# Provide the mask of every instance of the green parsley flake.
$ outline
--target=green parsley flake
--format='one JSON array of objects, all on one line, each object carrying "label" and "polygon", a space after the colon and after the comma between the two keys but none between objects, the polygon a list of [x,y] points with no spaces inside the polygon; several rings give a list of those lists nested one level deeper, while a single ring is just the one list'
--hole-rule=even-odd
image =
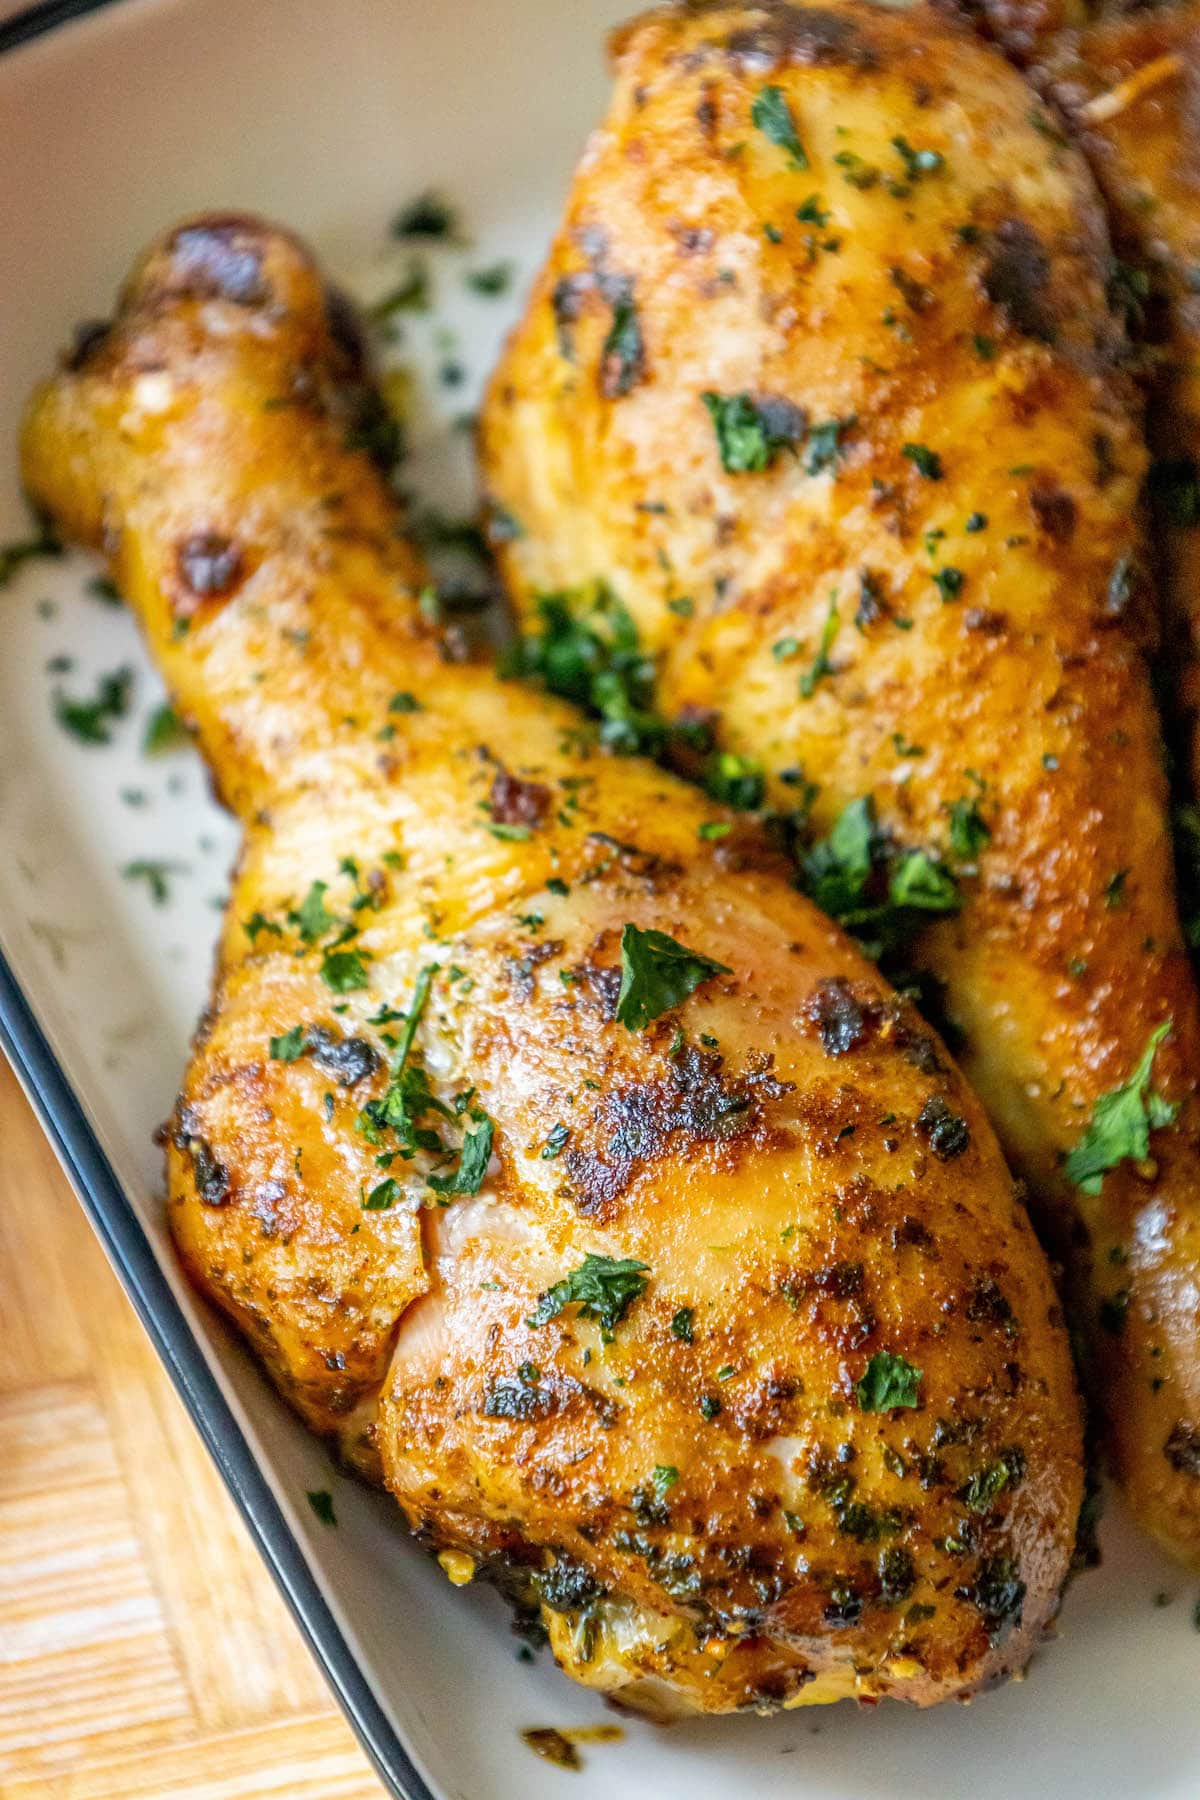
[{"label": "green parsley flake", "polygon": [[837,590],[830,595],[829,606],[816,656],[810,669],[801,674],[799,685],[800,696],[806,699],[811,698],[820,680],[834,671],[829,655],[840,627],[840,620],[837,601]]},{"label": "green parsley flake", "polygon": [[1101,1193],[1104,1175],[1124,1161],[1145,1162],[1150,1154],[1149,1132],[1172,1124],[1179,1112],[1179,1104],[1167,1102],[1150,1087],[1154,1058],[1158,1047],[1173,1031],[1170,1019],[1155,1029],[1141,1058],[1127,1083],[1101,1096],[1096,1102],[1091,1123],[1078,1145],[1065,1157],[1064,1174],[1083,1193],[1095,1196]]},{"label": "green parsley flake", "polygon": [[402,239],[426,239],[453,241],[458,238],[459,225],[457,212],[443,197],[433,191],[426,191],[402,210],[392,222],[392,236]]},{"label": "green parsley flake", "polygon": [[752,122],[773,144],[785,151],[796,169],[803,170],[809,167],[808,159],[800,138],[788,101],[780,87],[772,85],[763,88],[755,98],[751,113]]},{"label": "green parsley flake", "polygon": [[165,905],[169,898],[169,877],[174,874],[187,874],[186,865],[168,860],[156,859],[138,859],[125,864],[120,872],[126,880],[146,882],[154,906]]},{"label": "green parsley flake", "polygon": [[962,570],[955,567],[947,566],[934,572],[932,577],[944,603],[949,603],[957,599],[961,593],[965,582],[965,576]]},{"label": "green parsley flake", "polygon": [[621,981],[615,1017],[631,1031],[644,1029],[649,1023],[686,999],[691,993],[714,976],[733,973],[728,967],[687,948],[662,932],[652,929],[643,931],[633,923],[625,923],[621,943]]},{"label": "green parsley flake", "polygon": [[842,454],[841,433],[851,427],[856,421],[852,418],[845,420],[831,420],[810,428],[802,462],[805,472],[813,476],[835,468]]},{"label": "green parsley flake", "polygon": [[694,1309],[686,1306],[677,1310],[671,1321],[671,1331],[673,1336],[680,1341],[690,1345],[694,1340]]},{"label": "green parsley flake", "polygon": [[977,801],[972,798],[963,798],[950,803],[948,808],[950,849],[955,856],[966,862],[975,862],[993,836],[979,809]]},{"label": "green parsley flake", "polygon": [[962,904],[953,876],[923,850],[915,850],[904,856],[894,867],[889,884],[889,897],[895,906],[910,907],[937,914],[956,912]]},{"label": "green parsley flake", "polygon": [[645,352],[639,317],[633,295],[632,284],[627,284],[613,300],[611,325],[603,346],[601,356],[601,389],[604,397],[612,399],[624,396],[641,380],[645,365]]},{"label": "green parsley flake", "polygon": [[514,272],[513,264],[507,260],[466,273],[465,281],[466,285],[470,291],[485,297],[495,297],[506,293],[511,285]]},{"label": "green parsley flake", "polygon": [[540,679],[549,690],[590,708],[601,716],[600,736],[606,746],[622,753],[658,754],[669,732],[654,703],[655,662],[641,647],[634,620],[619,599],[602,583],[583,593],[538,595],[541,629],[522,638],[504,664],[504,673]]},{"label": "green parsley flake", "polygon": [[542,1160],[553,1160],[559,1155],[571,1136],[570,1128],[563,1123],[559,1122],[550,1130],[542,1147],[540,1154]]},{"label": "green parsley flake", "polygon": [[389,1210],[400,1192],[397,1181],[389,1176],[380,1181],[362,1200],[362,1209],[370,1211]]},{"label": "green parsley flake", "polygon": [[48,527],[43,527],[39,536],[27,540],[11,541],[0,546],[0,589],[9,585],[26,562],[39,558],[61,558],[65,548]]},{"label": "green parsley flake", "polygon": [[333,1498],[330,1492],[326,1490],[307,1491],[306,1498],[316,1517],[324,1524],[331,1527],[336,1527],[338,1522],[335,1514]]},{"label": "green parsley flake", "polygon": [[481,1109],[476,1107],[471,1109],[468,1115],[476,1129],[464,1132],[457,1167],[447,1175],[429,1175],[428,1184],[433,1191],[444,1196],[478,1194],[489,1167],[495,1129],[495,1121]]},{"label": "green parsley flake", "polygon": [[903,136],[894,136],[891,141],[904,164],[907,178],[915,184],[922,176],[940,171],[944,166],[944,157],[940,152],[927,148],[913,148]]},{"label": "green parsley flake", "polygon": [[59,724],[79,741],[90,744],[106,745],[111,742],[111,725],[127,714],[133,686],[133,670],[127,666],[100,677],[94,697],[89,700],[72,700],[60,693],[54,695],[55,712]]},{"label": "green parsley flake", "polygon": [[923,1372],[902,1357],[882,1350],[871,1357],[863,1376],[856,1385],[855,1391],[860,1409],[864,1412],[880,1413],[896,1408],[911,1408],[917,1406],[919,1385]]},{"label": "green parsley flake", "polygon": [[290,910],[287,915],[289,922],[296,926],[305,944],[312,944],[328,932],[337,922],[335,916],[328,912],[324,905],[324,896],[328,890],[328,883],[314,880],[299,908]]},{"label": "green parsley flake", "polygon": [[752,811],[761,805],[765,795],[766,781],[762,764],[756,759],[721,750],[713,754],[706,762],[704,770],[704,786],[713,799],[736,810]]},{"label": "green parsley flake", "polygon": [[757,402],[749,393],[725,395],[706,390],[701,397],[712,419],[722,465],[727,473],[752,473],[765,471],[781,449],[796,446],[803,434],[802,414],[789,407],[774,408]]},{"label": "green parsley flake", "polygon": [[278,937],[282,935],[282,927],[276,922],[269,919],[260,911],[256,911],[243,922],[242,928],[252,943],[256,943],[259,934],[265,932],[270,935]]},{"label": "green parsley flake", "polygon": [[401,312],[427,312],[430,307],[430,283],[428,270],[423,263],[415,262],[410,264],[405,277],[370,307],[370,319],[377,324],[385,323]]},{"label": "green parsley flake", "polygon": [[346,993],[367,987],[368,980],[364,953],[357,950],[337,950],[329,949],[324,952],[319,974],[334,993]]},{"label": "green parsley flake", "polygon": [[582,1264],[541,1295],[534,1313],[526,1321],[531,1328],[540,1327],[559,1315],[568,1305],[579,1304],[579,1317],[598,1321],[607,1342],[630,1307],[646,1290],[649,1265],[634,1259],[620,1259],[589,1253]]},{"label": "green parsley flake", "polygon": [[913,464],[924,478],[933,481],[942,480],[944,471],[940,455],[922,444],[907,441],[902,447],[902,455]]},{"label": "green parsley flake", "polygon": [[298,1024],[290,1028],[282,1035],[270,1037],[270,1059],[289,1063],[298,1060],[304,1052],[306,1045],[306,1028]]},{"label": "green parsley flake", "polygon": [[170,704],[163,702],[151,713],[144,731],[142,745],[143,753],[153,757],[190,744],[190,737],[181,721]]}]

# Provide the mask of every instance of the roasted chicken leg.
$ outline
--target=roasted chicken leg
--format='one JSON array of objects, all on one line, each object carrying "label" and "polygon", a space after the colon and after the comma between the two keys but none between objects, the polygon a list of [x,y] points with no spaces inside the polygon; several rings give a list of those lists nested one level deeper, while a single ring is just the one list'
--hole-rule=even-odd
[{"label": "roasted chicken leg", "polygon": [[714,1711],[890,1694],[923,1703],[965,1693],[1022,1664],[1058,1604],[1081,1494],[1080,1432],[1066,1340],[1047,1271],[985,1118],[937,1041],[832,924],[793,890],[765,840],[653,765],[605,757],[577,713],[455,662],[385,483],[360,445],[379,436],[348,314],[295,241],[247,217],[208,217],[181,226],[152,249],[126,286],[118,314],[32,402],[23,443],[28,488],[69,536],[103,547],[245,838],[209,1006],[166,1139],[171,1227],[193,1279],[237,1322],[301,1415],[383,1479],[454,1580],[490,1575],[543,1617],[559,1662],[576,1677],[649,1709]]},{"label": "roasted chicken leg", "polygon": [[[1148,435],[1156,460],[1150,475],[1164,603],[1164,669],[1179,712],[1177,723],[1190,753],[1190,792],[1200,798],[1200,298],[1197,294],[1200,241],[1200,7],[1188,0],[1134,9],[1050,5],[1024,0],[975,0],[961,8],[1030,70],[1031,81],[1054,103],[1086,156],[1104,196],[1121,264],[1115,277],[1147,352],[1142,381],[1150,396]],[[1200,821],[1185,817],[1190,862],[1200,876]]]},{"label": "roasted chicken leg", "polygon": [[1200,1562],[1200,1019],[1174,898],[1161,734],[1143,657],[1155,621],[1143,584],[1138,497],[1147,465],[1101,204],[1081,156],[999,52],[922,6],[901,13],[860,4],[705,4],[653,12],[617,36],[614,105],[585,155],[549,260],[492,383],[483,429],[484,467],[507,581],[553,677],[553,634],[622,608],[655,666],[667,740],[708,728],[717,747],[707,777],[769,804],[793,835],[809,892],[882,948],[925,921],[909,952],[934,980],[976,1086],[1059,1254],[1065,1257],[1115,1468],[1140,1519],[1185,1560]]}]

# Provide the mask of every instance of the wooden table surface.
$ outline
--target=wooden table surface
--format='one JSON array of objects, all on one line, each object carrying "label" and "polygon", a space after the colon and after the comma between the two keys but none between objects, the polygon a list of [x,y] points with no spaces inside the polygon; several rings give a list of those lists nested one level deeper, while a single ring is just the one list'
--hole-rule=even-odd
[{"label": "wooden table surface", "polygon": [[0,1056],[0,1748],[0,1798],[15,1800],[379,1800],[384,1792],[334,1704],[106,1262],[10,1071]]}]

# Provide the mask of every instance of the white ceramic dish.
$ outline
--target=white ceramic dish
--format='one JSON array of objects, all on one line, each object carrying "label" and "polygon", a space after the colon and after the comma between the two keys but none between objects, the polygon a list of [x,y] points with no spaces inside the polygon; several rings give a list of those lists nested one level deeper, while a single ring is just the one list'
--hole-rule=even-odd
[{"label": "white ceramic dish", "polygon": [[[618,1786],[625,1800],[768,1800],[798,1794],[817,1800],[1175,1797],[1200,1795],[1200,1637],[1192,1625],[1198,1585],[1161,1562],[1112,1511],[1104,1529],[1105,1564],[1068,1595],[1060,1637],[1037,1658],[1029,1680],[965,1708],[922,1717],[886,1705],[657,1729],[631,1721],[621,1742],[589,1746],[576,1776],[533,1759],[519,1729],[612,1721],[597,1700],[571,1687],[547,1662],[521,1663],[498,1600],[453,1589],[407,1540],[391,1505],[338,1476],[235,1344],[180,1284],[162,1226],[154,1126],[166,1114],[203,996],[232,835],[188,750],[148,762],[139,749],[143,725],[161,692],[125,615],[87,593],[84,564],[36,559],[0,595],[0,1031],[103,1239],[342,1700],[392,1790],[410,1800],[536,1800],[564,1791],[592,1800]],[[452,420],[469,407],[521,292],[488,299],[468,291],[464,273],[512,256],[527,275],[546,239],[574,159],[605,96],[603,39],[623,0],[339,0],[81,0],[58,0],[0,24],[0,537],[24,535],[12,442],[24,395],[79,319],[103,310],[137,246],[179,214],[205,206],[257,208],[295,226],[368,298],[404,267],[385,230],[397,207],[430,186],[458,201],[475,245],[430,253],[438,310],[408,322],[401,352],[419,369],[413,483],[448,513],[470,500],[468,441]],[[56,723],[53,694],[90,695],[98,676],[126,664],[136,671],[133,707],[108,746],[82,746]],[[175,862],[165,906],[119,871],[141,857]],[[307,1489],[333,1490],[339,1528],[321,1525],[304,1501]],[[438,384],[445,360],[464,365],[462,386]]]}]

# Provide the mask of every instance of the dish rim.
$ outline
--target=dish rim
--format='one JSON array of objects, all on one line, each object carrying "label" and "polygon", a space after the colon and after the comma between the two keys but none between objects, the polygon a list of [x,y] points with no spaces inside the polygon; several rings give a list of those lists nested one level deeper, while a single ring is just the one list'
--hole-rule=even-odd
[{"label": "dish rim", "polygon": [[[376,1696],[281,1509],[271,1483],[251,1449],[154,1252],[149,1239],[4,952],[0,948],[0,1044],[123,1289],[217,1469],[304,1640],[373,1767],[396,1800],[436,1800]],[[118,3],[122,0],[39,0],[0,23],[0,56]]]}]

